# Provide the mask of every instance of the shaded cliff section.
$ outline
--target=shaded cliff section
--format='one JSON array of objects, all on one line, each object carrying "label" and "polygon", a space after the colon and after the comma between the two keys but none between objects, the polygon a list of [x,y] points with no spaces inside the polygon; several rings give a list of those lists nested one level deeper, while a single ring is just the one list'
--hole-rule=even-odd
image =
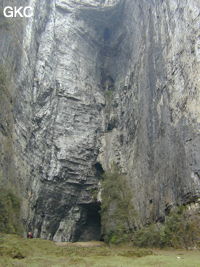
[{"label": "shaded cliff section", "polygon": [[1,38],[0,51],[1,55],[0,62],[0,123],[0,135],[1,142],[0,157],[1,169],[0,173],[1,177],[1,183],[7,183],[9,179],[10,181],[14,182],[15,171],[13,155],[14,148],[13,147],[13,126],[14,122],[13,113],[13,100],[16,89],[13,82],[16,77],[17,68],[20,63],[20,59],[22,43],[21,44],[23,32],[21,21],[14,23],[10,20],[7,20],[3,15],[3,5],[1,2],[0,10],[1,14],[0,19],[0,40]]},{"label": "shaded cliff section", "polygon": [[[18,232],[22,230],[20,218],[21,213],[20,208],[21,196],[23,196],[23,184],[22,180],[25,179],[21,174],[21,169],[23,165],[23,160],[19,152],[16,148],[15,137],[15,110],[19,95],[17,82],[21,69],[21,61],[23,41],[24,23],[22,19],[18,19],[14,20],[10,18],[6,19],[3,15],[3,8],[11,3],[16,5],[25,3],[23,1],[19,2],[15,1],[1,1],[0,6],[0,75],[0,178],[1,196],[0,200],[1,204],[1,231],[11,232],[16,231]],[[19,155],[19,164],[16,164],[16,155]],[[20,139],[20,135],[17,137]]]},{"label": "shaded cliff section", "polygon": [[[132,200],[136,210],[135,223],[136,227],[154,222],[163,222],[166,215],[173,206],[199,201],[199,153],[200,149],[199,136],[199,84],[198,78],[199,74],[199,54],[198,50],[199,36],[199,5],[198,1],[187,2],[186,6],[176,1],[168,1],[136,2],[126,1],[122,23],[120,25],[124,30],[125,36],[121,45],[121,50],[117,58],[112,58],[110,62],[110,70],[116,74],[115,85],[115,91],[112,97],[109,113],[110,122],[114,122],[113,129],[107,128],[107,132],[102,136],[102,144],[98,158],[102,165],[104,170],[112,169],[112,162],[116,163],[123,174],[127,176],[132,193]],[[108,220],[106,227],[113,231],[113,222]],[[112,202],[110,207],[114,206],[115,201]]]},{"label": "shaded cliff section", "polygon": [[[6,140],[10,140],[15,153],[5,152],[10,158],[9,165],[5,157],[1,160],[3,168],[7,171],[13,162],[19,178],[16,183],[22,185],[23,205],[23,219],[27,229],[33,231],[35,236],[58,241],[70,241],[99,239],[101,234],[101,225],[99,213],[101,199],[99,196],[102,173],[110,172],[114,163],[123,177],[125,177],[131,192],[130,200],[134,206],[134,215],[135,227],[158,221],[163,221],[165,215],[173,205],[199,201],[199,152],[200,148],[199,135],[199,35],[199,4],[197,0],[187,1],[183,4],[176,1],[141,1],[137,0],[115,1],[55,1],[39,1],[29,1],[34,9],[34,17],[26,21],[24,31],[18,26],[21,52],[13,50],[13,54],[6,52],[9,46],[0,44],[5,60],[9,58],[17,63],[11,65],[16,67],[10,71],[17,74],[14,80],[15,86],[14,105],[3,101],[5,108],[1,114],[8,116],[13,137],[4,137],[2,128],[1,144],[5,146]],[[115,222],[107,220],[106,225],[107,232],[115,226]],[[10,38],[13,34],[2,32],[3,39]]]},{"label": "shaded cliff section", "polygon": [[3,15],[3,8],[7,5],[13,4],[16,5],[24,4],[25,1],[1,1],[0,6],[0,84],[0,207],[1,211],[0,222],[0,226],[1,232],[14,233],[23,233],[22,219],[22,209],[23,197],[25,197],[24,191],[25,177],[20,173],[24,173],[23,168],[24,168],[23,159],[19,151],[16,146],[16,140],[22,137],[20,134],[16,137],[15,125],[16,121],[16,107],[17,109],[20,94],[18,86],[18,79],[22,67],[21,60],[23,49],[24,21],[21,19],[14,20],[10,18],[5,18]]},{"label": "shaded cliff section", "polygon": [[[36,27],[30,27],[33,23],[32,19],[18,18],[5,18],[3,15],[3,9],[7,6],[18,7],[27,5],[27,1],[1,1],[0,6],[0,70],[0,185],[3,192],[1,195],[1,209],[8,208],[5,212],[5,216],[9,214],[8,222],[14,220],[18,225],[21,233],[22,228],[19,224],[23,225],[23,231],[26,231],[26,222],[29,211],[29,201],[30,195],[29,191],[30,185],[30,155],[28,152],[28,144],[31,133],[32,123],[31,124],[32,110],[31,104],[32,100],[32,87],[35,62],[35,51],[37,51],[37,44],[38,32],[42,30],[43,19],[38,15],[38,20],[41,18],[40,22],[37,23]],[[36,8],[35,1],[29,4]],[[19,223],[18,219],[19,215],[19,210],[21,219]],[[6,205],[2,202],[6,199]],[[11,227],[13,232],[14,227]],[[14,206],[12,206],[12,201]]]}]

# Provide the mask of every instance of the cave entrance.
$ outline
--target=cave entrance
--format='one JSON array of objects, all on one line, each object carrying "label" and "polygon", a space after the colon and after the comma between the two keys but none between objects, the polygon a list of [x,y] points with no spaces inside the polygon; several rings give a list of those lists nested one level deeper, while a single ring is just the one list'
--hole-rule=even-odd
[{"label": "cave entrance", "polygon": [[100,240],[101,236],[101,226],[100,207],[100,203],[96,202],[98,203],[93,203],[82,205],[83,211],[85,214],[85,218],[84,222],[81,227],[81,234],[79,240],[80,241],[85,241]]},{"label": "cave entrance", "polygon": [[111,37],[111,30],[109,28],[105,28],[104,31],[104,35],[103,33],[104,39],[104,41],[108,41]]},{"label": "cave entrance", "polygon": [[94,166],[96,171],[96,175],[97,177],[101,177],[104,173],[104,170],[101,164],[102,163],[96,162]]}]

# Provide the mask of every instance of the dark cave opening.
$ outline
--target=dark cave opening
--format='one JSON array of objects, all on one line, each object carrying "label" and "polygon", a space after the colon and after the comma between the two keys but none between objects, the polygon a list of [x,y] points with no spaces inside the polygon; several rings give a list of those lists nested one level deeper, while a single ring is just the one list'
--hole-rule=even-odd
[{"label": "dark cave opening", "polygon": [[117,122],[116,118],[113,118],[108,122],[107,129],[108,132],[113,130],[113,129],[117,127]]},{"label": "dark cave opening", "polygon": [[97,164],[96,162],[94,166],[96,170],[96,175],[97,177],[101,177],[104,173],[104,170],[101,164],[102,163],[97,162]]},{"label": "dark cave opening", "polygon": [[96,202],[98,203],[94,203],[86,204],[82,205],[83,213],[85,213],[85,218],[80,228],[81,229],[81,233],[79,239],[79,241],[85,241],[100,240],[101,238],[101,224],[100,207],[100,203]]},{"label": "dark cave opening", "polygon": [[101,69],[101,84],[103,89],[107,91],[108,90],[114,90],[114,86],[115,82],[111,75],[108,75],[106,70],[105,69]]},{"label": "dark cave opening", "polygon": [[111,32],[109,28],[105,28],[104,31],[104,41],[108,41],[111,37]]}]

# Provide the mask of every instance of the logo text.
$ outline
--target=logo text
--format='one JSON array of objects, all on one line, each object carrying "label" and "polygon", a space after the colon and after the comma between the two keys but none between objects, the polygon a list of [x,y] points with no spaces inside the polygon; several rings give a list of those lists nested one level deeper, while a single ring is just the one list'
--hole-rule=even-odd
[{"label": "logo text", "polygon": [[29,6],[25,7],[21,7],[23,6],[17,8],[17,7],[6,6],[3,11],[4,16],[6,17],[10,17],[14,18],[19,17],[23,18],[24,17],[28,18],[33,16],[33,8]]}]

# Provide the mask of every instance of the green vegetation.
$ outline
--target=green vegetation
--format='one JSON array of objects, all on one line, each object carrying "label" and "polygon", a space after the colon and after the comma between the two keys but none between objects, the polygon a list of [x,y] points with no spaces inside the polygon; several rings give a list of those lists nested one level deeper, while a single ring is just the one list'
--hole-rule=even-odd
[{"label": "green vegetation", "polygon": [[[111,248],[107,246],[97,247],[91,247],[91,243],[89,247],[74,246],[74,243],[68,244],[64,246],[57,246],[54,242],[50,241],[43,240],[37,239],[27,239],[21,238],[15,235],[4,235],[6,234],[0,236],[0,266],[14,266],[11,264],[19,264],[19,266],[47,266],[48,264],[51,266],[80,266],[105,266],[104,264],[105,260],[109,264],[113,265],[105,265],[108,266],[122,266],[117,264],[118,260],[122,264],[130,263],[135,259],[139,257],[143,257],[148,255],[152,255],[152,250],[134,248],[126,247],[122,247],[118,248],[114,247]],[[131,267],[131,264],[127,265]]]},{"label": "green vegetation", "polygon": [[113,90],[106,90],[104,94],[106,102],[107,113],[109,114],[110,113],[110,109],[113,101],[113,94],[114,94]]},{"label": "green vegetation", "polygon": [[113,165],[111,171],[106,173],[104,176],[102,184],[102,202],[101,211],[102,227],[102,231],[104,238],[106,242],[115,244],[123,242],[128,241],[134,225],[136,214],[133,204],[132,199],[132,194],[129,187],[125,176],[121,175],[117,167]]},{"label": "green vegetation", "polygon": [[1,165],[0,172],[0,232],[7,233],[18,233],[22,232],[22,229],[20,219],[20,199],[17,197],[16,190],[13,185],[16,178],[14,173],[13,152],[12,127],[13,123],[11,97],[9,90],[9,81],[8,76],[9,70],[8,65],[3,65],[3,63],[0,67],[0,129],[2,133],[0,143],[0,161]]},{"label": "green vegetation", "polygon": [[157,224],[153,224],[136,231],[133,235],[133,243],[135,246],[142,247],[163,247],[165,242],[164,241],[165,236],[164,233],[163,225]]},{"label": "green vegetation", "polygon": [[113,95],[113,91],[112,90],[109,90],[105,91],[105,96],[108,101],[112,99]]},{"label": "green vegetation", "polygon": [[169,267],[180,267],[184,266],[193,267],[199,266],[200,258],[199,251],[169,250],[153,250],[118,246],[119,247],[114,246],[110,247],[106,246],[98,247],[81,247],[73,243],[60,246],[57,246],[54,242],[45,240],[35,239],[27,239],[21,238],[15,235],[8,235],[2,234],[0,237],[0,266],[17,266],[24,267],[28,266],[33,267],[55,266],[64,267],[121,267],[148,267],[152,266]]},{"label": "green vegetation", "polygon": [[4,67],[0,65],[0,92],[6,89],[7,85],[7,75],[4,68],[2,68]]},{"label": "green vegetation", "polygon": [[105,242],[112,244],[116,244],[129,242],[138,247],[161,248],[167,247],[182,248],[200,247],[200,213],[198,209],[191,210],[191,206],[181,206],[174,208],[166,218],[164,223],[158,223],[149,225],[141,229],[135,230],[137,216],[133,204],[132,195],[125,176],[121,175],[117,167],[113,165],[112,170],[106,173],[103,178],[102,187],[102,203],[101,210],[102,232]]},{"label": "green vegetation", "polygon": [[[3,109],[4,111],[5,102],[7,102],[10,98],[11,100],[10,87],[10,82],[9,78],[10,68],[8,65],[9,64],[0,64],[0,109]],[[8,105],[10,105],[10,102],[8,102]]]},{"label": "green vegetation", "polygon": [[182,248],[199,247],[200,243],[200,217],[197,212],[197,214],[193,214],[184,206],[180,206],[175,209],[167,216],[164,224],[153,224],[135,232],[133,238],[134,245],[141,247],[167,247]]},{"label": "green vegetation", "polygon": [[11,191],[13,190],[2,188],[4,189],[0,189],[0,232],[7,233],[19,233],[22,231],[20,219],[20,201],[18,197]]}]

